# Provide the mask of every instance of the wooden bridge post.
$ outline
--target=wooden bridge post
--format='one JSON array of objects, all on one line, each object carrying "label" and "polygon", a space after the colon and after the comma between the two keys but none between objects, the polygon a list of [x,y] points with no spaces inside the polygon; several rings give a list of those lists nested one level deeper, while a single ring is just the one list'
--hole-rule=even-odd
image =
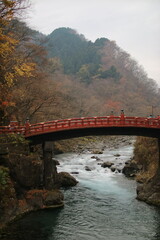
[{"label": "wooden bridge post", "polygon": [[29,118],[26,119],[25,128],[25,134],[26,136],[29,132],[30,125]]},{"label": "wooden bridge post", "polygon": [[108,121],[109,119],[109,124],[111,124],[112,125],[114,121],[114,114],[113,110],[111,111]]},{"label": "wooden bridge post", "polygon": [[124,125],[125,121],[125,119],[124,110],[121,110],[120,121],[121,125]]},{"label": "wooden bridge post", "polygon": [[44,142],[42,145],[43,151],[44,167],[44,176],[43,174],[44,184],[46,189],[51,190],[53,189],[56,182],[57,171],[56,166],[53,159],[53,143],[51,142]]}]

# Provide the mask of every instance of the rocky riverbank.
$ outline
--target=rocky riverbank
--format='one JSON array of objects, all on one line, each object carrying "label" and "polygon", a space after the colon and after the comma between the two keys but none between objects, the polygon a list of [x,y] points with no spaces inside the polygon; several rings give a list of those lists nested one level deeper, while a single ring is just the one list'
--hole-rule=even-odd
[{"label": "rocky riverbank", "polygon": [[55,154],[71,152],[82,153],[90,152],[94,154],[100,154],[106,149],[114,149],[118,148],[122,146],[133,144],[134,140],[135,142],[135,137],[125,136],[91,136],[87,137],[84,137],[71,139],[65,140],[56,141],[54,144],[54,150]]},{"label": "rocky riverbank", "polygon": [[[46,160],[43,155],[41,147],[35,147],[31,153],[29,147],[29,143],[21,136],[11,134],[9,135],[1,135],[0,140],[0,227],[2,227],[7,223],[27,212],[34,211],[41,209],[49,208],[62,207],[64,204],[64,198],[62,193],[59,188],[67,185],[66,181],[68,180],[68,186],[74,186],[77,182],[74,178],[64,174],[57,174],[56,163],[52,158]],[[46,170],[50,169],[49,171],[50,176]]]},{"label": "rocky riverbank", "polygon": [[160,175],[158,174],[156,174],[153,178],[149,179],[149,180],[142,183],[139,183],[137,189],[137,199],[144,201],[149,204],[159,206],[160,208]]},{"label": "rocky riverbank", "polygon": [[160,206],[160,174],[159,163],[158,165],[159,159],[158,148],[157,139],[141,137],[139,137],[136,142],[135,144],[134,155],[133,159],[131,161],[127,162],[123,169],[123,173],[128,177],[130,177],[134,178],[137,182],[137,199],[143,201],[144,201],[149,204],[157,206]]},{"label": "rocky riverbank", "polygon": [[150,177],[150,174],[145,172],[143,168],[143,165],[141,165],[133,159],[132,161],[127,162],[123,169],[123,173],[127,176],[125,177],[134,178],[137,182],[137,199],[141,201],[144,201],[149,204],[157,206],[160,206],[160,173],[157,171],[154,176]]}]

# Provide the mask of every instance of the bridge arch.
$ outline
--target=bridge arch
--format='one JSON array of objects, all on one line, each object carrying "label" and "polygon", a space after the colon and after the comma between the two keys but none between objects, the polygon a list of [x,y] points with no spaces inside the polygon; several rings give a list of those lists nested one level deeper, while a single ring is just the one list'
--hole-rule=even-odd
[{"label": "bridge arch", "polygon": [[76,137],[80,137],[92,135],[92,136],[97,135],[124,135],[143,136],[152,137],[160,139],[160,117],[155,118],[133,117],[129,117],[125,116],[123,111],[120,116],[116,116],[92,117],[76,118],[60,120],[56,120],[42,123],[30,124],[28,120],[24,126],[13,125],[15,126],[6,126],[0,127],[0,133],[13,133],[24,134],[25,138],[31,141],[31,144],[38,144],[42,143],[46,141],[54,141],[58,140],[71,138]]},{"label": "bridge arch", "polygon": [[84,128],[72,129],[68,129],[56,131],[52,131],[45,133],[40,133],[36,135],[34,135],[26,136],[26,139],[30,140],[33,145],[42,143],[46,141],[54,141],[68,139],[78,137],[91,136],[110,135],[120,135],[137,136],[141,136],[159,138],[160,136],[160,129],[153,129],[141,127],[125,127],[121,126],[123,127],[98,127],[90,128],[88,127]]},{"label": "bridge arch", "polygon": [[26,130],[25,135],[27,139],[31,140],[33,144],[35,144],[46,141],[53,141],[77,137],[100,135],[123,135],[142,136],[160,138],[160,118],[154,118],[132,117],[126,117],[122,111],[120,116],[115,116],[95,117],[77,118],[61,120],[57,120],[44,123],[29,125],[26,126]]}]

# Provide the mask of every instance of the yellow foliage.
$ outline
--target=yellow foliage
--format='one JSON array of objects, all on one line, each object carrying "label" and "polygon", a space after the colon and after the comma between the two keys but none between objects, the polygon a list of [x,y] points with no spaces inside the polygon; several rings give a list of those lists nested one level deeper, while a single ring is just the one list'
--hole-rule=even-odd
[{"label": "yellow foliage", "polygon": [[[12,32],[9,32],[7,35],[3,33],[5,26],[0,26],[0,69],[2,74],[1,79],[1,83],[6,85],[6,87],[10,87],[21,77],[33,77],[34,75],[33,73],[35,69],[35,65],[34,63],[30,63],[24,62],[23,55],[23,53],[18,53],[17,55],[17,49],[16,49],[19,43],[19,41],[15,39],[15,38]],[[4,3],[6,3],[8,7],[12,7],[13,1],[7,1]]]},{"label": "yellow foliage", "polygon": [[33,72],[35,69],[35,64],[33,63],[23,63],[19,66],[14,66],[15,73],[17,76],[21,76],[30,77],[34,76]]},{"label": "yellow foliage", "polygon": [[2,34],[2,29],[0,29],[0,57],[5,59],[7,57],[14,51],[16,46],[18,43],[18,41],[17,40],[13,38],[11,34],[7,35]]},{"label": "yellow foliage", "polygon": [[14,74],[9,72],[8,71],[5,75],[5,80],[7,84],[9,87],[13,84],[14,78]]},{"label": "yellow foliage", "polygon": [[14,6],[15,2],[15,1],[6,0],[4,1],[6,5],[6,7],[11,8]]}]

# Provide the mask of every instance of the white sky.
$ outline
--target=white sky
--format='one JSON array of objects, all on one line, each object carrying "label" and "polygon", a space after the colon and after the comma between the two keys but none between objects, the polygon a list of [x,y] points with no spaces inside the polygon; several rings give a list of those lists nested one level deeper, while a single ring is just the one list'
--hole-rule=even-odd
[{"label": "white sky", "polygon": [[29,12],[29,17],[27,20],[28,25],[34,29],[39,31],[45,34],[49,34],[56,29],[60,27],[69,27],[75,29],[79,33],[84,35],[89,40],[94,41],[98,38],[105,37],[116,42],[118,46],[129,53],[139,64],[143,66],[149,77],[157,81],[160,86],[160,0],[30,0],[32,5]]}]

